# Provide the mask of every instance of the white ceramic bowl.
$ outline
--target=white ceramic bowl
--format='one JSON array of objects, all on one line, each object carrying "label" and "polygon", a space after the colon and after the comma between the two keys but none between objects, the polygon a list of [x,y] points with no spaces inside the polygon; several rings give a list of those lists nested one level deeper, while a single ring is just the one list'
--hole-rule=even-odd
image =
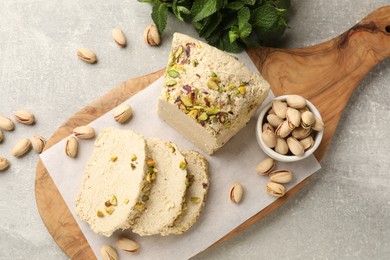
[{"label": "white ceramic bowl", "polygon": [[[315,132],[314,138],[314,143],[312,147],[306,151],[303,156],[296,156],[291,154],[285,155],[280,154],[276,152],[272,149],[265,145],[261,137],[263,123],[266,121],[267,112],[269,111],[272,106],[272,101],[266,105],[261,112],[258,118],[256,128],[256,135],[257,141],[262,150],[270,157],[278,161],[285,162],[292,162],[301,160],[311,155],[317,149],[321,142],[323,137],[324,130],[319,132]],[[322,118],[319,112],[313,104],[307,100],[306,101],[307,105],[311,112],[318,118],[322,119]],[[285,101],[287,96],[279,96],[273,100],[278,100]]]}]

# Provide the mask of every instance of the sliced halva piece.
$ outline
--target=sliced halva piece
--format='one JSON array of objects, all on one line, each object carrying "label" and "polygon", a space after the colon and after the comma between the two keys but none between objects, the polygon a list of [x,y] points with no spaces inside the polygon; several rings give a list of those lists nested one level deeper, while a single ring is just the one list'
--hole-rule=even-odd
[{"label": "sliced halva piece", "polygon": [[174,128],[206,153],[211,154],[220,148],[240,130],[245,126],[260,105],[268,95],[270,87],[267,81],[258,73],[252,71],[232,56],[207,44],[182,34],[174,33],[171,51],[162,89],[158,102],[158,115]]},{"label": "sliced halva piece", "polygon": [[177,234],[181,234],[188,230],[198,219],[205,204],[207,193],[209,188],[208,165],[206,158],[202,155],[195,151],[190,151],[186,152],[182,152],[187,162],[187,167],[189,183],[190,186],[187,189],[185,199],[185,203],[183,207],[183,211],[181,215],[176,219],[173,225],[165,230],[161,233],[162,235]]},{"label": "sliced halva piece", "polygon": [[147,145],[155,164],[155,168],[157,171],[156,178],[153,182],[149,197],[145,205],[145,210],[131,227],[133,232],[143,236],[148,235],[158,234],[173,224],[175,220],[181,213],[188,181],[187,176],[187,169],[185,158],[180,152],[176,145],[172,143],[159,140],[155,138],[151,138],[147,140]]},{"label": "sliced halva piece", "polygon": [[76,212],[80,219],[88,223],[93,231],[100,235],[109,236],[115,231],[119,229],[127,229],[136,217],[142,212],[143,206],[142,197],[146,196],[150,188],[150,184],[146,181],[147,171],[146,159],[148,158],[147,148],[145,139],[140,135],[130,130],[121,130],[113,128],[106,128],[101,131],[94,144],[94,149],[92,154],[87,163],[83,177],[81,189],[76,198]]}]

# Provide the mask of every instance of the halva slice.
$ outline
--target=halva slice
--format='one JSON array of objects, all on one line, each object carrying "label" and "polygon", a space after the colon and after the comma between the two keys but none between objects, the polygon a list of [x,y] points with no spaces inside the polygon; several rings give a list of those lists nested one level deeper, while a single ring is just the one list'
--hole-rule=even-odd
[{"label": "halva slice", "polygon": [[252,71],[234,57],[203,42],[182,34],[175,33],[173,39],[169,60],[164,78],[162,90],[158,102],[158,115],[180,133],[206,153],[211,154],[220,148],[246,125],[257,109],[267,96],[270,89],[268,82],[258,73]]},{"label": "halva slice", "polygon": [[187,169],[188,173],[189,185],[186,192],[185,201],[182,214],[176,219],[173,225],[162,232],[162,235],[177,234],[181,234],[187,231],[198,219],[205,204],[207,194],[209,187],[208,167],[208,163],[205,157],[199,153],[195,151],[189,151],[187,152],[182,152],[187,162]]},{"label": "halva slice", "polygon": [[80,219],[88,223],[93,231],[100,235],[109,236],[115,231],[119,229],[127,229],[133,221],[141,212],[144,208],[142,198],[148,195],[150,188],[150,184],[146,180],[148,167],[145,162],[149,158],[145,139],[140,135],[130,130],[121,130],[113,128],[104,128],[95,141],[93,152],[87,163],[84,174],[80,191],[76,199],[76,212]]},{"label": "halva slice", "polygon": [[154,138],[147,139],[148,148],[154,161],[150,165],[154,164],[157,173],[145,205],[146,209],[135,221],[131,228],[133,232],[143,236],[148,235],[158,234],[173,224],[176,218],[181,214],[188,182],[187,175],[187,164],[185,158],[180,152],[175,144]]}]

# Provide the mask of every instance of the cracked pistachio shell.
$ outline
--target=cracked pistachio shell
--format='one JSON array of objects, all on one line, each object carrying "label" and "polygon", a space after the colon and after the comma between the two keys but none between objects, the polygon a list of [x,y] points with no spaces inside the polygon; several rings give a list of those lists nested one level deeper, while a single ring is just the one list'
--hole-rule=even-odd
[{"label": "cracked pistachio shell", "polygon": [[287,120],[285,120],[278,126],[275,132],[276,136],[283,138],[287,137],[292,131],[292,129],[290,128]]},{"label": "cracked pistachio shell", "polygon": [[291,134],[293,137],[299,140],[303,139],[307,137],[311,134],[312,130],[311,128],[304,129],[301,125],[300,127],[294,129]]},{"label": "cracked pistachio shell", "polygon": [[287,183],[289,183],[292,179],[292,173],[291,171],[286,169],[281,169],[283,170],[278,170],[271,172],[269,176],[270,176],[270,181],[273,182],[282,184]]},{"label": "cracked pistachio shell", "polygon": [[305,111],[305,112],[301,114],[301,126],[306,129],[311,127],[315,122],[315,117],[313,113],[309,111]]},{"label": "cracked pistachio shell", "polygon": [[119,259],[117,251],[111,246],[109,245],[103,245],[101,248],[101,255],[103,260],[117,260]]},{"label": "cracked pistachio shell", "polygon": [[286,191],[284,186],[283,185],[278,183],[277,183],[272,182],[268,183],[266,187],[266,191],[269,195],[277,197],[281,197],[285,195]]},{"label": "cracked pistachio shell", "polygon": [[314,141],[312,137],[313,136],[310,136],[305,138],[301,140],[300,141],[300,142],[302,145],[304,149],[304,151],[308,150],[309,149],[314,145]]},{"label": "cracked pistachio shell", "polygon": [[267,120],[270,125],[276,128],[283,122],[283,119],[282,119],[275,114],[271,114],[267,116]]},{"label": "cracked pistachio shell", "polygon": [[65,145],[65,151],[66,155],[72,158],[76,157],[78,150],[78,142],[76,138],[72,136],[68,138]]},{"label": "cracked pistachio shell", "polygon": [[267,147],[271,148],[275,147],[276,143],[276,137],[274,133],[269,131],[264,131],[261,136],[263,141]]},{"label": "cracked pistachio shell", "polygon": [[151,46],[156,46],[160,44],[160,36],[157,28],[154,24],[151,24],[145,29],[144,34],[144,39],[147,44]]},{"label": "cracked pistachio shell", "polygon": [[276,163],[275,163],[274,159],[270,158],[268,158],[260,162],[256,168],[257,171],[259,175],[266,175],[270,173],[274,168]]},{"label": "cracked pistachio shell", "polygon": [[117,246],[122,250],[129,253],[135,253],[139,251],[140,245],[136,242],[128,238],[124,237],[120,237],[116,242]]},{"label": "cracked pistachio shell", "polygon": [[242,200],[243,194],[243,188],[241,184],[237,183],[236,183],[231,187],[230,192],[230,200],[234,203],[238,203]]},{"label": "cracked pistachio shell", "polygon": [[263,124],[262,129],[263,132],[266,131],[274,132],[275,131],[273,127],[268,123],[264,123],[266,124]]},{"label": "cracked pistachio shell", "polygon": [[115,42],[121,47],[125,47],[126,45],[126,39],[124,34],[119,28],[116,28],[112,29],[112,36]]},{"label": "cracked pistachio shell", "polygon": [[11,152],[13,156],[18,157],[20,157],[26,154],[31,148],[31,142],[29,139],[25,138],[23,138],[16,143]]},{"label": "cracked pistachio shell", "polygon": [[2,129],[6,131],[10,131],[14,130],[14,122],[8,117],[1,115],[0,116],[0,129]]},{"label": "cracked pistachio shell", "polygon": [[4,140],[4,136],[2,131],[0,128],[0,143]]},{"label": "cracked pistachio shell", "polygon": [[77,138],[82,139],[89,139],[94,137],[95,135],[95,129],[90,126],[79,126],[81,127],[76,127],[73,131],[74,134]]},{"label": "cracked pistachio shell", "polygon": [[291,129],[295,129],[295,128],[300,126],[301,116],[300,112],[296,109],[292,108],[288,108],[286,114],[286,118],[288,122],[288,124]]},{"label": "cracked pistachio shell", "polygon": [[318,132],[322,131],[324,128],[324,124],[322,120],[320,118],[316,117],[315,122],[312,127],[312,129]]},{"label": "cracked pistachio shell", "polygon": [[287,154],[289,150],[286,140],[283,138],[278,137],[276,140],[276,144],[274,149],[275,149],[276,152],[283,155]]},{"label": "cracked pistachio shell", "polygon": [[86,48],[79,48],[76,53],[78,57],[78,58],[87,63],[94,64],[97,60],[96,54],[90,50]]},{"label": "cracked pistachio shell", "polygon": [[42,136],[38,135],[31,138],[31,143],[34,150],[36,152],[40,154],[43,150],[46,144],[46,141]]},{"label": "cracked pistachio shell", "polygon": [[289,137],[287,140],[287,142],[289,149],[294,155],[299,156],[303,156],[305,151],[303,146],[300,142],[300,141],[293,137]]},{"label": "cracked pistachio shell", "polygon": [[6,170],[9,166],[9,160],[8,162],[7,158],[0,156],[0,171],[2,171]]},{"label": "cracked pistachio shell", "polygon": [[287,104],[279,100],[274,100],[272,103],[272,108],[275,113],[279,118],[284,119],[286,118]]},{"label": "cracked pistachio shell", "polygon": [[130,105],[126,104],[122,104],[113,109],[113,116],[115,120],[119,123],[124,123],[128,121],[132,115],[132,109]]},{"label": "cracked pistachio shell", "polygon": [[16,121],[23,124],[27,125],[31,125],[35,123],[35,117],[33,113],[29,111],[25,110],[18,110],[14,112],[14,116]]},{"label": "cracked pistachio shell", "polygon": [[306,100],[302,96],[296,95],[289,95],[286,97],[286,101],[288,105],[289,106],[297,109],[304,108],[306,105]]}]

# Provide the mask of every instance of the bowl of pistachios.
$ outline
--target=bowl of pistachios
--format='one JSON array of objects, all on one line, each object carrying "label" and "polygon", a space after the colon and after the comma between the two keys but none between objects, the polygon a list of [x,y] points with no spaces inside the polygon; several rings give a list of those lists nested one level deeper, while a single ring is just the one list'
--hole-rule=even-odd
[{"label": "bowl of pistachios", "polygon": [[288,162],[299,161],[311,155],[318,147],[321,143],[324,131],[324,124],[321,115],[315,106],[308,100],[298,95],[285,95],[277,97],[265,106],[259,115],[256,127],[256,137],[259,145],[266,154],[277,161]]}]

